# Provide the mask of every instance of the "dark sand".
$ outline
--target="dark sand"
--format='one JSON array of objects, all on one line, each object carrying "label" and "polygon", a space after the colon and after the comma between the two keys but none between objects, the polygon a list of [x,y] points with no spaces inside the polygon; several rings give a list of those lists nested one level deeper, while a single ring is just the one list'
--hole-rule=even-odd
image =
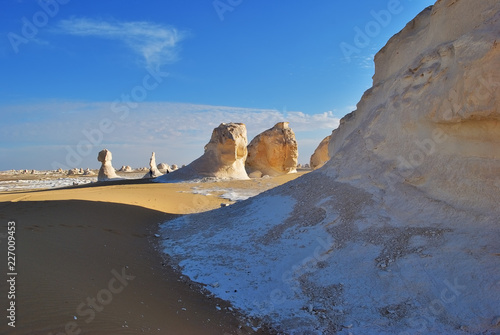
[{"label": "dark sand", "polygon": [[[206,196],[187,192],[194,185],[134,183],[112,184],[106,186],[82,187],[59,190],[0,193],[0,267],[7,278],[7,223],[13,219],[16,223],[16,329],[9,327],[7,315],[8,302],[6,298],[8,287],[6,279],[0,282],[3,320],[0,324],[0,334],[235,334],[255,334],[241,322],[242,316],[230,310],[226,302],[206,296],[197,285],[191,283],[169,267],[158,249],[159,240],[154,237],[159,223],[177,216],[166,212],[180,213],[214,209],[224,201],[215,196]],[[298,176],[294,175],[269,181],[247,181],[227,185],[245,188],[270,188]],[[257,334],[266,334],[270,331],[260,330]],[[225,187],[223,183],[216,183],[216,187]],[[201,185],[209,188],[215,185]]]}]

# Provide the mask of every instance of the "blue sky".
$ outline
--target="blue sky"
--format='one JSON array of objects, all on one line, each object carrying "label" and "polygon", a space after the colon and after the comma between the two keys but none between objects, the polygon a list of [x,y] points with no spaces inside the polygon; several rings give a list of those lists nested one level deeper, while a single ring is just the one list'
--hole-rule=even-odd
[{"label": "blue sky", "polygon": [[339,118],[354,109],[364,91],[371,86],[374,54],[409,21],[433,2],[424,0],[344,1],[319,0],[315,1],[215,0],[113,0],[105,1],[51,0],[37,1],[27,0],[3,1],[0,23],[0,169],[43,169],[81,167],[98,168],[97,154],[103,147],[113,151],[113,165],[147,166],[151,152],[155,150],[158,162],[187,164],[201,154],[213,128],[222,122],[245,122],[247,126],[249,139],[280,121],[290,121],[299,142],[299,162],[306,163],[317,144],[337,126]]}]

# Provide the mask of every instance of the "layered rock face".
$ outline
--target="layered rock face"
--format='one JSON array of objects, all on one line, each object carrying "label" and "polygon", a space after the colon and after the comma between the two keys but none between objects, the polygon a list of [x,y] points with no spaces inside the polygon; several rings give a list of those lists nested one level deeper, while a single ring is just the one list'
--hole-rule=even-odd
[{"label": "layered rock face", "polygon": [[330,169],[340,176],[352,176],[359,173],[368,174],[374,178],[372,184],[389,190],[400,184],[415,187],[434,198],[467,210],[496,210],[498,206],[500,159],[500,97],[500,49],[498,39],[498,1],[443,1],[438,2],[432,9],[428,8],[389,41],[375,57],[374,87],[365,93],[356,111],[346,117],[331,139],[329,152],[332,157]]},{"label": "layered rock face", "polygon": [[298,157],[298,147],[294,132],[289,126],[289,122],[281,122],[276,124],[273,128],[269,129],[258,135],[252,140],[248,146],[248,156],[246,162],[246,168],[248,173],[254,175],[259,174],[272,176],[276,176],[296,172]]},{"label": "layered rock face", "polygon": [[[364,94],[355,111],[345,116],[329,142],[330,160],[321,168],[291,182],[253,198],[219,210],[180,218],[163,224],[165,250],[186,275],[202,283],[215,295],[227,300],[250,315],[280,326],[280,331],[298,334],[357,333],[392,334],[493,334],[498,333],[500,292],[498,247],[500,204],[500,48],[497,41],[500,29],[500,1],[441,0],[419,14],[376,55],[373,87]],[[209,286],[216,282],[224,285]]]},{"label": "layered rock face", "polygon": [[247,157],[247,135],[246,126],[241,123],[223,123],[214,129],[209,143],[205,146],[205,150],[203,155],[185,167],[174,171],[159,178],[158,181],[167,181],[186,180],[210,177],[225,179],[247,179],[249,178],[245,170],[245,161]]},{"label": "layered rock face", "polygon": [[322,140],[312,155],[310,159],[310,168],[314,170],[319,168],[323,166],[330,158],[328,150],[329,146],[329,142],[331,137],[331,135],[329,135]]},{"label": "layered rock face", "polygon": [[103,150],[99,152],[97,160],[102,163],[98,175],[98,181],[105,181],[117,178],[119,178],[116,174],[115,170],[112,165],[111,160],[112,162],[112,155],[110,151],[106,149],[103,149]]}]

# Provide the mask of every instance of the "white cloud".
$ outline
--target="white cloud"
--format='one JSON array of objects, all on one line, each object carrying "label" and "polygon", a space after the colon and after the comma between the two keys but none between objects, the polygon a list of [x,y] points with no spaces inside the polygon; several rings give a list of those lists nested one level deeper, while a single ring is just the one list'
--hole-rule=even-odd
[{"label": "white cloud", "polygon": [[84,132],[97,134],[101,120],[107,119],[111,121],[114,129],[110,132],[103,134],[102,139],[91,148],[91,153],[83,157],[81,167],[98,167],[96,156],[99,150],[106,147],[112,151],[114,159],[122,165],[141,166],[146,164],[151,151],[157,151],[158,160],[170,163],[188,163],[199,156],[210,137],[213,129],[223,122],[237,122],[246,123],[249,141],[260,132],[270,128],[277,122],[288,121],[296,134],[299,145],[299,161],[305,164],[321,140],[339,125],[339,119],[330,112],[315,114],[307,114],[300,112],[283,112],[272,110],[159,102],[139,103],[138,108],[131,109],[129,115],[121,121],[119,114],[114,114],[109,103],[61,102],[43,104],[0,107],[0,113],[8,119],[17,121],[0,125],[0,142],[4,147],[11,148],[9,162],[15,161],[16,148],[35,146],[43,146],[47,154],[44,161],[33,162],[34,166],[0,166],[0,169],[21,168],[49,169],[54,161],[64,163],[68,146],[76,150],[79,143],[88,140]]},{"label": "white cloud", "polygon": [[142,21],[138,22],[125,22],[113,21],[111,22],[86,18],[71,18],[73,19],[59,21],[57,32],[72,35],[86,37],[96,37],[121,41],[133,51],[143,57],[147,66],[153,67],[177,60],[178,43],[184,38],[186,34],[172,27],[154,23]]}]

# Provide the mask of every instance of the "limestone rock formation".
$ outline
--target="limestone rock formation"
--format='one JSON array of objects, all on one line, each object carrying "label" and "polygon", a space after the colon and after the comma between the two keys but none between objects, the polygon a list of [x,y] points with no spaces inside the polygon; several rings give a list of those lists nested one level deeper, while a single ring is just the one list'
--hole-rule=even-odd
[{"label": "limestone rock formation", "polygon": [[298,157],[298,147],[294,132],[289,126],[289,122],[279,122],[273,128],[269,129],[258,135],[252,140],[248,146],[248,156],[245,164],[248,174],[259,171],[264,175],[275,176],[296,172]]},{"label": "limestone rock formation", "polygon": [[205,146],[205,150],[203,155],[185,167],[158,178],[158,181],[165,181],[163,182],[189,180],[210,177],[225,179],[247,179],[249,178],[245,170],[245,160],[247,156],[247,137],[246,126],[241,123],[223,123],[214,129],[209,143]]},{"label": "limestone rock formation", "polygon": [[[500,196],[500,51],[498,39],[500,28],[500,1],[440,0],[415,18],[376,55],[373,87],[366,91],[354,112],[345,116],[330,140],[330,159],[322,168],[234,206],[171,220],[162,225],[164,251],[180,266],[184,275],[195,278],[216,296],[227,300],[248,314],[279,326],[281,332],[300,334],[350,333],[355,334],[498,334],[500,290],[499,276]],[[219,287],[209,286],[213,282],[225,283]]]},{"label": "limestone rock formation", "polygon": [[329,135],[322,140],[312,155],[310,159],[310,168],[314,170],[319,168],[323,166],[330,158],[328,151],[329,144],[331,136],[332,135]]},{"label": "limestone rock formation", "polygon": [[[171,170],[174,171],[179,169],[178,165],[174,164],[171,166]],[[185,167],[184,165],[183,167]]]},{"label": "limestone rock formation", "polygon": [[150,159],[149,168],[149,172],[142,178],[155,178],[163,175],[163,173],[161,173],[157,167],[155,156],[155,152],[152,152],[152,155]]},{"label": "limestone rock formation", "polygon": [[157,165],[158,170],[160,170],[160,172],[165,173],[170,172],[172,171],[170,166],[168,164],[164,163],[161,163]]},{"label": "limestone rock formation", "polygon": [[91,170],[88,168],[84,171],[83,175],[87,176],[94,175],[96,174]]},{"label": "limestone rock formation", "polygon": [[102,163],[98,175],[98,181],[105,181],[114,179],[119,178],[116,174],[115,170],[112,165],[111,160],[112,162],[112,155],[110,151],[106,149],[103,149],[103,150],[99,152],[97,160]]},{"label": "limestone rock formation", "polygon": [[68,170],[67,174],[68,176],[75,175],[79,175],[80,173],[79,169],[75,168]]},{"label": "limestone rock formation", "polygon": [[132,168],[129,166],[122,166],[119,170],[119,172],[132,172]]}]

